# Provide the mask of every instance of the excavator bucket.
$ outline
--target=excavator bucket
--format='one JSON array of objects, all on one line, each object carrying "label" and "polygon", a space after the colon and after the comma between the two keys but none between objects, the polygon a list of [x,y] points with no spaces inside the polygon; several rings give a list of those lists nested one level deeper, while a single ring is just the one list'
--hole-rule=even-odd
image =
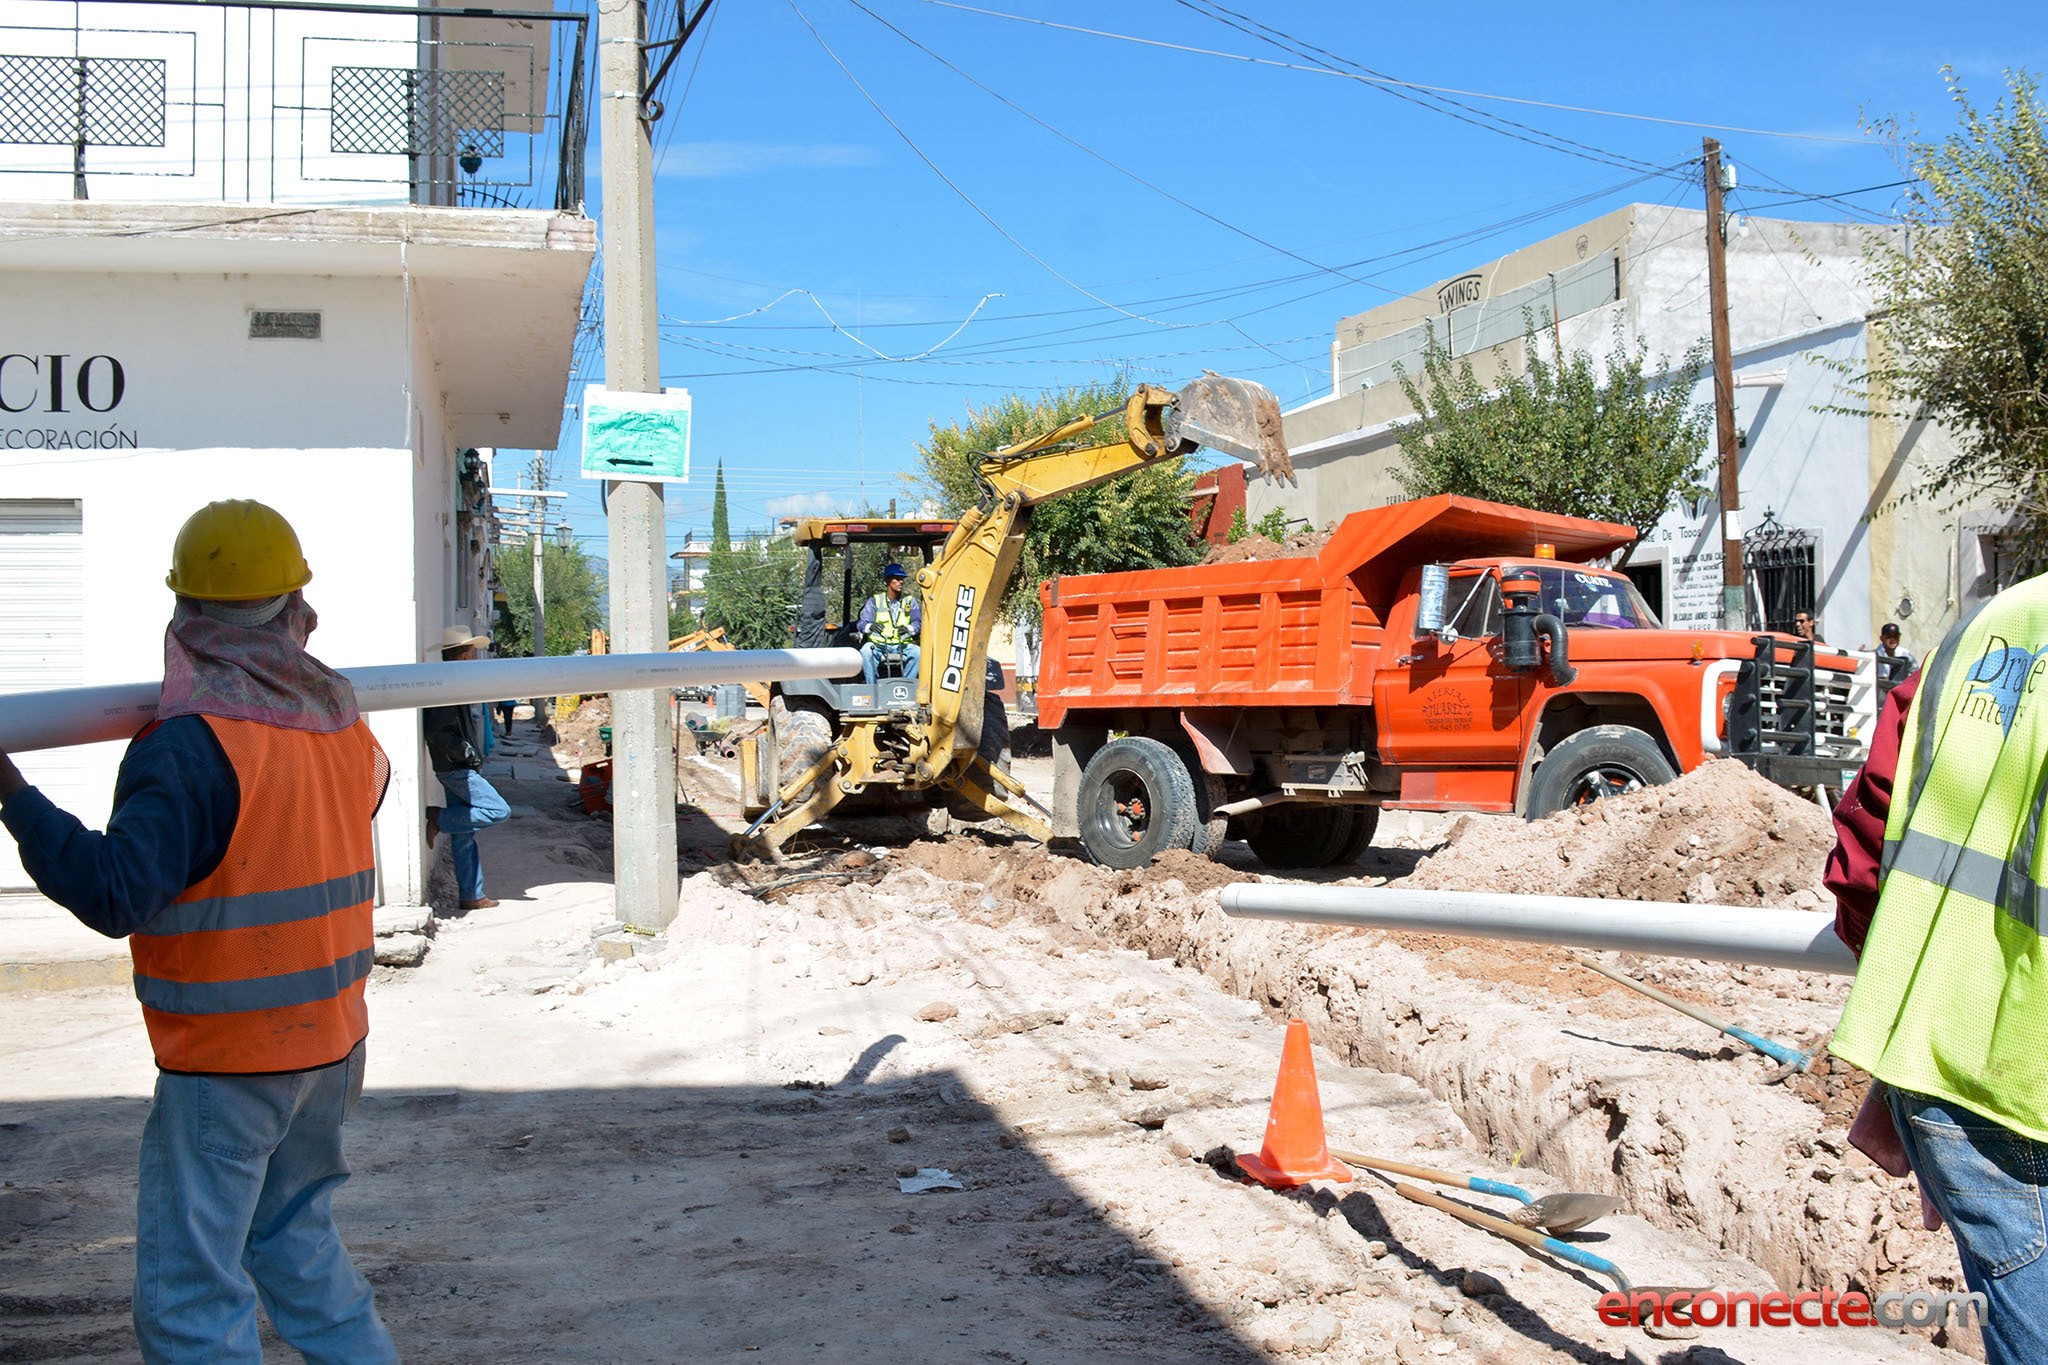
[{"label": "excavator bucket", "polygon": [[1253,464],[1262,474],[1294,482],[1294,471],[1285,442],[1279,405],[1274,393],[1256,382],[1207,373],[1178,391],[1164,423],[1167,435],[1180,441],[1203,445]]}]

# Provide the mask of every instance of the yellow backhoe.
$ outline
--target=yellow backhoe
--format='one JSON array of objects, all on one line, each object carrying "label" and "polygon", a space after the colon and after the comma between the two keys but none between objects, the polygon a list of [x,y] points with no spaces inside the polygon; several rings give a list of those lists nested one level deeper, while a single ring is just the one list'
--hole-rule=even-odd
[{"label": "yellow backhoe", "polygon": [[[1177,391],[1141,385],[1121,409],[1077,420],[989,455],[978,466],[984,497],[980,506],[962,515],[935,555],[914,577],[922,605],[921,660],[914,694],[893,710],[840,716],[838,734],[821,756],[786,781],[767,809],[734,843],[740,855],[775,856],[786,841],[851,797],[878,786],[945,795],[1038,839],[1050,838],[1050,829],[1020,785],[997,762],[997,746],[984,745],[987,643],[1021,551],[1031,507],[1048,499],[1093,486],[1203,447],[1246,461],[1268,475],[1292,479],[1277,400],[1267,388],[1249,381],[1207,374]],[[1092,445],[1087,438],[1121,416],[1121,438]]]}]

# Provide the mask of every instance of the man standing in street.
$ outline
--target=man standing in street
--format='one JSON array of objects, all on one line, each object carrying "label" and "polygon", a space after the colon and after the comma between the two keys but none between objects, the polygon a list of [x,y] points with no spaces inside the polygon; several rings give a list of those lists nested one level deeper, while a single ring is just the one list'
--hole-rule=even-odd
[{"label": "man standing in street", "polygon": [[1859,969],[1831,1047],[1833,1052],[1877,1078],[1851,1139],[1896,1175],[1910,1165],[1933,1212],[1951,1228],[1968,1287],[1986,1297],[1983,1332],[1990,1365],[2048,1361],[2048,963],[2040,933],[2048,902],[2048,842],[2041,838],[2048,786],[2048,575],[2009,588],[1959,622],[1916,674],[1887,695],[1867,765],[1836,808],[1838,843],[1828,862],[1827,883],[1838,898],[1837,932],[1859,956]]},{"label": "man standing in street", "polygon": [[904,597],[908,573],[900,564],[891,562],[883,568],[884,589],[865,604],[857,619],[856,630],[862,638],[861,653],[866,683],[873,685],[878,681],[881,652],[900,652],[903,662],[902,677],[915,680],[919,670],[922,612],[919,600]]},{"label": "man standing in street", "polygon": [[167,584],[178,597],[165,640],[165,673],[156,720],[132,741],[120,765],[107,831],[97,834],[55,806],[0,754],[0,818],[20,845],[21,862],[41,891],[101,934],[130,938],[135,984],[160,1076],[141,1140],[133,1316],[145,1361],[260,1363],[258,1300],[282,1338],[311,1361],[395,1362],[393,1345],[335,1227],[330,1201],[348,1175],[340,1131],[361,1093],[367,1026],[365,983],[373,961],[373,818],[390,775],[387,759],[360,718],[351,685],[304,650],[317,618],[300,591],[312,577],[291,526],[267,505],[239,500],[209,504],[179,531]]},{"label": "man standing in street", "polygon": [[[479,772],[484,758],[481,717],[475,705],[426,708],[422,717],[424,736],[433,769],[449,798],[447,807],[427,807],[426,818],[429,845],[441,833],[449,833],[460,908],[465,911],[494,908],[500,903],[486,896],[475,832],[505,820],[510,814],[509,805]],[[457,624],[444,630],[439,651],[444,662],[474,660],[489,639]]]}]

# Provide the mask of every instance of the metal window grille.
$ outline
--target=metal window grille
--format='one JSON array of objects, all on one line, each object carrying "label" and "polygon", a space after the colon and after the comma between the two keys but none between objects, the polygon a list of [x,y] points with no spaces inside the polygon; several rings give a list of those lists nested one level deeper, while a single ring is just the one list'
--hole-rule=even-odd
[{"label": "metal window grille", "polygon": [[330,151],[347,154],[429,156],[472,152],[485,158],[504,155],[505,78],[502,72],[482,71],[335,66],[332,77]]},{"label": "metal window grille", "polygon": [[0,54],[0,144],[162,147],[165,141],[167,63],[157,59]]},{"label": "metal window grille", "polygon": [[1817,533],[1811,530],[1784,527],[1768,516],[1763,523],[1743,538],[1743,561],[1763,617],[1761,629],[1791,633],[1797,614],[1814,612],[1816,600]]}]

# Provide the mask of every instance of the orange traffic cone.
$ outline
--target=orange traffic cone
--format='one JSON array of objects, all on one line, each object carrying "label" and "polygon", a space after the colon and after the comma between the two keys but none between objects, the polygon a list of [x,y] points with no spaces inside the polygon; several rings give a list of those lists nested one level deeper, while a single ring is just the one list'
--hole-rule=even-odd
[{"label": "orange traffic cone", "polygon": [[1288,1021],[1279,1071],[1262,1149],[1257,1157],[1238,1155],[1237,1164],[1250,1179],[1273,1188],[1293,1188],[1315,1180],[1347,1182],[1354,1178],[1349,1167],[1331,1157],[1327,1147],[1307,1025],[1300,1019]]}]

